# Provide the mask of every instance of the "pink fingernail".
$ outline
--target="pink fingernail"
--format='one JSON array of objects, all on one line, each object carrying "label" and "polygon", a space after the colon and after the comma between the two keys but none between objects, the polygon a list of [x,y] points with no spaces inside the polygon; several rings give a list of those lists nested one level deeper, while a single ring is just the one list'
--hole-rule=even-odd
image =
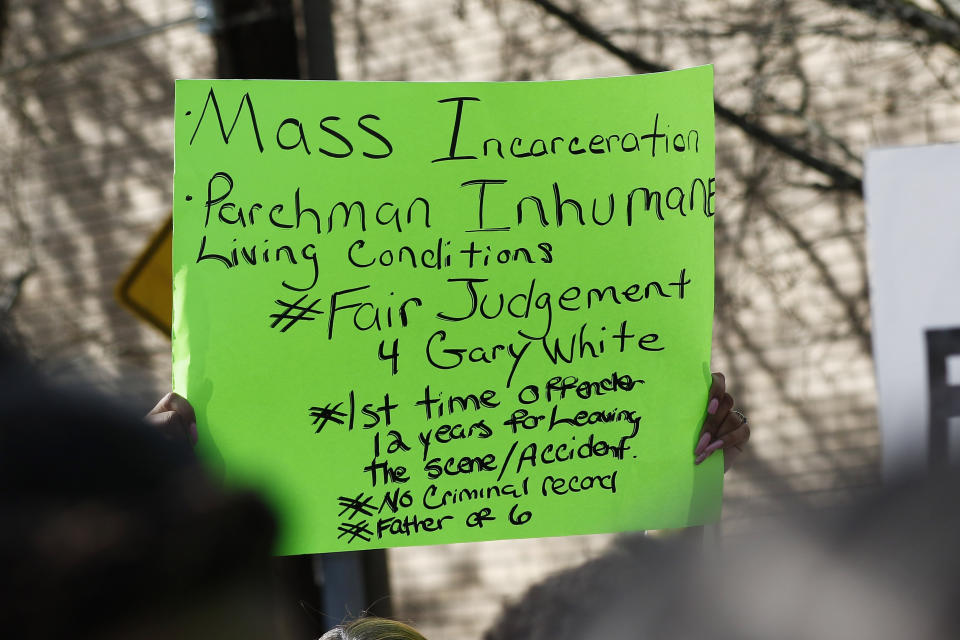
[{"label": "pink fingernail", "polygon": [[704,451],[702,455],[706,457],[713,453],[715,451],[723,447],[723,440],[717,440],[710,444]]},{"label": "pink fingernail", "polygon": [[719,402],[717,398],[710,399],[707,409],[707,413],[711,415],[715,414],[719,406]]},{"label": "pink fingernail", "polygon": [[695,459],[695,464],[698,465],[702,463],[706,458],[708,454],[699,454]]},{"label": "pink fingernail", "polygon": [[702,433],[702,435],[695,449],[695,455],[700,456],[709,443],[712,435],[708,432]]},{"label": "pink fingernail", "polygon": [[190,424],[189,430],[189,434],[190,440],[192,445],[196,445],[198,441],[198,433],[197,424],[194,422]]}]

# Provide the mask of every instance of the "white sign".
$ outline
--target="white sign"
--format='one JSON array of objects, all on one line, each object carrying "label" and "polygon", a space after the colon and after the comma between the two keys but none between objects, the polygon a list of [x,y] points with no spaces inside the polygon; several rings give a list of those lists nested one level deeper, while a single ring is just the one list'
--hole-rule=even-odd
[{"label": "white sign", "polygon": [[960,144],[923,147],[871,150],[866,161],[867,233],[870,253],[873,344],[878,385],[878,407],[883,446],[883,470],[887,477],[908,469],[960,459],[960,196]]}]

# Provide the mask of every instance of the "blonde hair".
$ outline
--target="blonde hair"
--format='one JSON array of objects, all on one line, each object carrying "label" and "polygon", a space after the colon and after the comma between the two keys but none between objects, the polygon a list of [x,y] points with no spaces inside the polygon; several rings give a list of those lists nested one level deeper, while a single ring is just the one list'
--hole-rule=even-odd
[{"label": "blonde hair", "polygon": [[338,626],[325,633],[319,640],[426,640],[423,635],[408,625],[397,621],[376,617],[363,617]]}]

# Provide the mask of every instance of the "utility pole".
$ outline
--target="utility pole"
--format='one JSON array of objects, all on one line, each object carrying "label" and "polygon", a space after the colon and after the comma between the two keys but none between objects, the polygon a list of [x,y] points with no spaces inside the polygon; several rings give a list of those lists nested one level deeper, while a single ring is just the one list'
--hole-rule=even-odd
[{"label": "utility pole", "polygon": [[304,37],[304,45],[306,56],[307,78],[318,80],[334,80],[338,79],[335,51],[335,44],[332,17],[333,12],[331,0],[302,0],[302,14]]},{"label": "utility pole", "polygon": [[301,75],[298,56],[298,43],[291,0],[213,0],[213,32],[217,54],[217,73],[220,78],[270,79],[299,79]]}]

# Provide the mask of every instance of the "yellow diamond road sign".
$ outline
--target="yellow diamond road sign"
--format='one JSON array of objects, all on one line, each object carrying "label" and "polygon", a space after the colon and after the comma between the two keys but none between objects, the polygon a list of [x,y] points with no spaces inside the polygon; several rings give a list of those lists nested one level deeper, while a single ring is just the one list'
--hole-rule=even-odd
[{"label": "yellow diamond road sign", "polygon": [[147,246],[116,286],[115,295],[119,302],[137,316],[162,332],[169,338],[171,331],[172,303],[172,215],[153,236]]}]

